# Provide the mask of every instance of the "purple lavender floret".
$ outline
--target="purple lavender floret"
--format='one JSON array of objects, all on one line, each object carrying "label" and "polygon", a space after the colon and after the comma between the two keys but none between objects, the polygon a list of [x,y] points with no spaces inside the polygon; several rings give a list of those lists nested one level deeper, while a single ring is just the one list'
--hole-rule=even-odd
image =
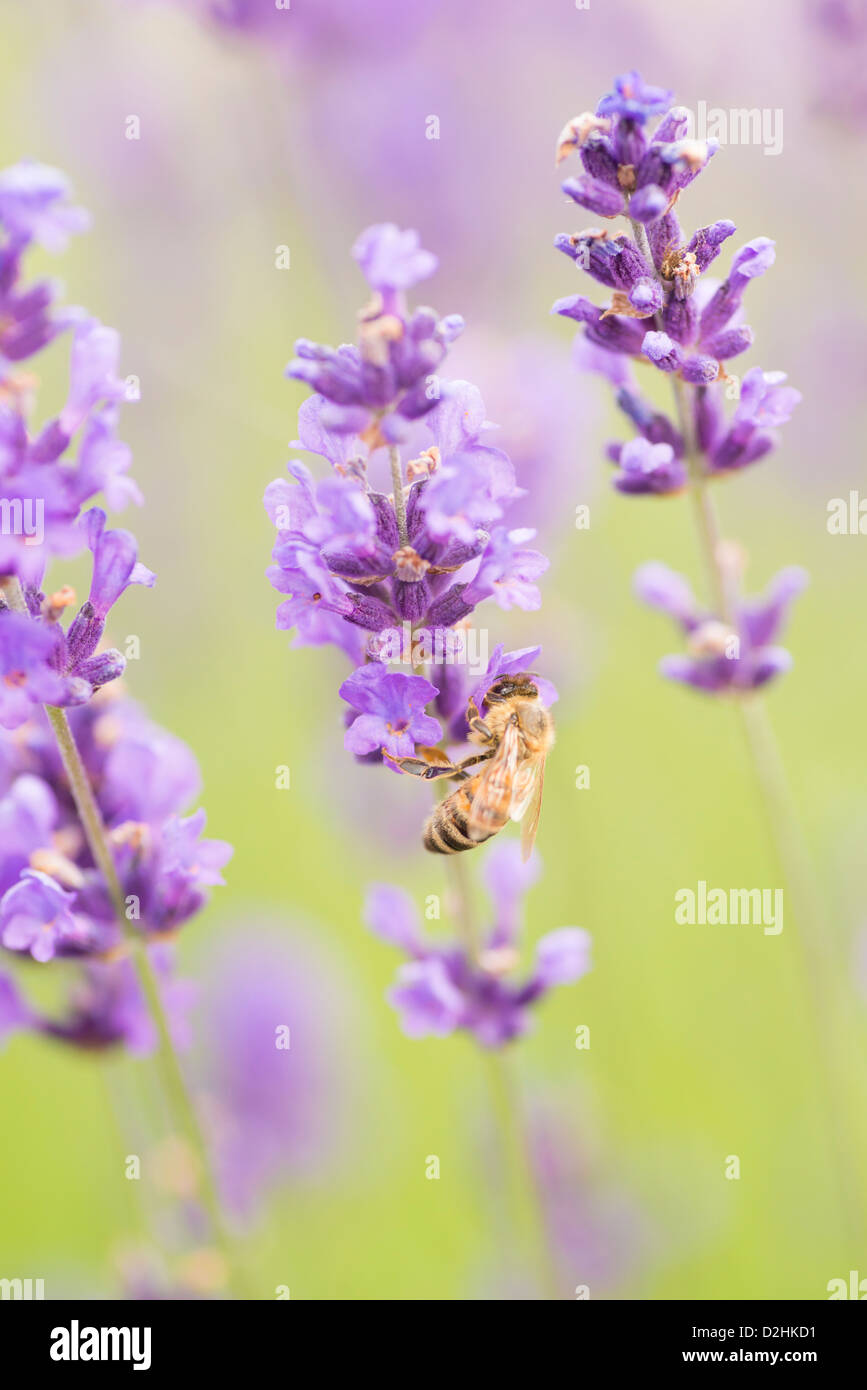
[{"label": "purple lavender floret", "polygon": [[85,230],[89,222],[84,210],[69,206],[69,183],[59,171],[26,159],[0,173],[0,326],[0,380],[5,381],[14,365],[34,356],[81,317],[80,311],[57,309],[60,287],[54,282],[45,280],[29,285],[22,284],[23,259],[28,248],[35,243],[52,252],[63,251],[70,234]]},{"label": "purple lavender floret", "polygon": [[47,598],[37,587],[27,586],[23,591],[28,614],[13,611],[0,598],[0,670],[4,675],[0,694],[0,727],[15,729],[29,717],[28,704],[48,704],[61,707],[83,704],[100,688],[123,674],[125,659],[115,648],[97,651],[111,607],[131,584],[152,586],[156,577],[137,560],[137,543],[129,531],[105,529],[106,514],[96,507],[83,516],[80,526],[93,553],[93,574],[89,596],[65,632],[60,623],[62,612],[73,600],[72,590],[61,590]]},{"label": "purple lavender floret", "polygon": [[51,876],[27,868],[0,901],[0,943],[10,951],[26,952],[42,964],[51,960],[60,949],[86,951],[93,941],[89,923],[71,911],[76,895],[64,890]]},{"label": "purple lavender floret", "polygon": [[322,424],[335,433],[357,434],[369,445],[405,439],[410,423],[431,411],[439,399],[436,373],[450,345],[463,329],[463,321],[457,314],[441,318],[429,307],[408,312],[404,292],[436,270],[436,257],[420,248],[418,233],[400,230],[392,223],[367,228],[352,250],[375,296],[361,317],[358,346],[343,345],[335,349],[300,339],[295,346],[296,355],[286,370],[287,376],[303,381],[330,403],[322,410]]},{"label": "purple lavender floret", "polygon": [[398,971],[397,982],[387,997],[400,1016],[402,1029],[410,1037],[445,1036],[459,1030],[470,1032],[483,1047],[498,1048],[529,1031],[532,1022],[531,1009],[553,986],[576,983],[590,968],[590,936],[581,928],[565,927],[548,933],[537,942],[535,967],[523,982],[513,979],[520,962],[517,942],[520,929],[520,902],[539,873],[538,858],[522,863],[518,846],[508,843],[494,847],[488,859],[488,881],[494,900],[495,914],[477,958],[471,958],[463,946],[438,946],[427,938],[411,897],[391,885],[375,885],[368,894],[364,918],[373,932],[411,957]]},{"label": "purple lavender floret", "polygon": [[[149,1054],[157,1042],[156,1031],[131,960],[121,959],[110,961],[89,960],[83,966],[80,977],[71,989],[65,1010],[57,1016],[45,1014],[28,1005],[10,978],[0,972],[0,1045],[12,1032],[28,1029],[50,1039],[88,1051],[100,1051],[122,1045],[132,1056]],[[171,953],[164,948],[152,953],[173,1040],[177,1047],[184,1048],[189,1042],[188,1012],[192,1001],[192,989],[188,982],[169,978],[172,967]]]},{"label": "purple lavender floret", "polygon": [[87,230],[90,220],[86,212],[69,204],[70,184],[60,170],[26,159],[0,173],[0,221],[10,241],[19,247],[35,242],[50,251],[57,252],[65,248],[69,235]]},{"label": "purple lavender floret", "polygon": [[634,70],[615,79],[613,90],[602,98],[597,106],[597,116],[616,116],[642,125],[649,117],[666,115],[672,104],[674,93],[645,83],[639,73]]},{"label": "purple lavender floret", "polygon": [[[84,547],[86,536],[75,524],[82,506],[102,491],[112,508],[142,501],[139,491],[127,474],[131,451],[116,436],[119,406],[126,388],[116,375],[119,342],[116,334],[90,318],[78,323],[73,337],[70,391],[62,412],[34,433],[28,427],[31,381],[8,378],[4,398],[0,402],[0,495],[4,500],[4,523],[0,537],[0,575],[17,574],[24,582],[37,583],[51,558],[74,555]],[[67,453],[75,437],[79,441],[74,462]]]},{"label": "purple lavender floret", "polygon": [[687,470],[682,460],[676,456],[671,444],[666,442],[652,443],[640,435],[626,444],[611,446],[610,457],[620,470],[613,484],[621,492],[631,494],[652,494],[663,495],[682,491],[687,482]]},{"label": "purple lavender floret", "polygon": [[721,423],[715,428],[709,424],[704,441],[708,454],[710,472],[715,474],[728,472],[745,467],[770,453],[777,444],[773,430],[789,420],[794,409],[801,399],[801,393],[794,388],[783,386],[787,375],[782,372],[764,372],[758,367],[750,370],[743,378],[739,399],[730,427],[726,430]]},{"label": "purple lavender floret", "polygon": [[734,624],[700,607],[686,579],[659,563],[649,563],[640,568],[635,577],[635,591],[644,602],[670,615],[685,634],[690,654],[665,656],[659,667],[663,675],[707,694],[742,693],[763,687],[792,666],[789,652],[773,643],[785,625],[790,605],[806,586],[808,579],[805,570],[793,566],[780,572],[760,599],[741,599],[736,607]]},{"label": "purple lavender floret", "polygon": [[[127,906],[128,920],[156,944],[166,939],[204,905],[232,851],[226,843],[204,837],[204,811],[186,817],[181,812],[199,789],[198,768],[185,745],[153,724],[124,696],[107,689],[87,704],[70,710],[70,723],[82,760],[94,787]],[[0,857],[0,943],[13,953],[26,952],[42,962],[63,955],[93,961],[121,949],[124,941],[106,887],[89,854],[54,740],[43,713],[31,705],[28,719],[17,730],[13,756],[0,779],[0,829],[10,827]]]},{"label": "purple lavender floret", "polygon": [[[689,114],[682,108],[671,108],[672,93],[647,85],[635,70],[615,79],[614,90],[600,100],[595,113],[584,113],[566,124],[557,141],[557,163],[577,149],[584,168],[583,174],[566,180],[561,187],[570,199],[601,217],[627,215],[635,222],[650,226],[668,215],[679,193],[699,174],[716,151],[718,142],[686,139]],[[651,137],[646,130],[647,122],[656,116],[662,119]]]},{"label": "purple lavender floret", "polygon": [[[84,230],[87,215],[69,205],[67,180],[57,171],[27,160],[0,174],[0,482],[3,516],[0,531],[0,576],[16,575],[25,583],[38,584],[50,558],[73,555],[83,548],[86,539],[76,523],[81,508],[101,491],[114,509],[142,499],[128,472],[131,452],[117,438],[119,404],[127,398],[127,386],[119,375],[120,342],[117,333],[79,309],[59,308],[59,287],[48,281],[22,284],[23,262],[31,245],[38,243],[55,252],[62,249],[70,233]],[[59,413],[39,426],[33,426],[35,378],[21,371],[21,366],[65,330],[72,328],[68,396]],[[78,442],[75,460],[68,453],[76,437]]]},{"label": "purple lavender floret", "polygon": [[340,695],[351,707],[355,716],[345,735],[345,745],[348,751],[362,755],[385,749],[394,757],[414,754],[416,744],[435,745],[443,735],[438,721],[425,713],[426,706],[437,694],[436,688],[423,678],[401,672],[390,673],[385,666],[375,663],[357,669],[340,687]]}]

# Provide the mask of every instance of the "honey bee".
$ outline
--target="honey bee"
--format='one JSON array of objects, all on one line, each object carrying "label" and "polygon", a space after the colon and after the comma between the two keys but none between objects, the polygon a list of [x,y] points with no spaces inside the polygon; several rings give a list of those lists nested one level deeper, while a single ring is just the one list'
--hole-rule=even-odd
[{"label": "honey bee", "polygon": [[437,749],[419,749],[424,757],[387,758],[402,770],[425,779],[453,778],[461,784],[433,810],[424,827],[423,844],[432,853],[450,854],[472,849],[502,830],[509,820],[522,821],[522,849],[525,860],[531,853],[539,821],[546,758],[554,742],[554,724],[549,710],[542,704],[536,684],[529,673],[499,676],[485,695],[486,715],[483,719],[473,699],[466,710],[470,741],[482,748],[454,765]]}]

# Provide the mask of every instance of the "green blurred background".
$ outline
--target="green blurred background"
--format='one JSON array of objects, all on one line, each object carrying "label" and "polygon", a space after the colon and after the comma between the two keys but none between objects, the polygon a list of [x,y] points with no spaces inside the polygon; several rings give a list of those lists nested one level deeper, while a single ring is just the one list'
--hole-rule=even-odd
[{"label": "green blurred background", "polygon": [[[777,267],[751,291],[752,365],[786,369],[806,398],[773,460],[718,489],[724,529],[747,547],[754,592],[783,564],[804,563],[813,577],[786,636],[796,667],[768,697],[819,876],[827,939],[857,1000],[856,941],[864,917],[864,538],[828,535],[825,508],[863,477],[863,273],[847,237],[860,220],[851,172],[864,153],[859,126],[826,102],[839,52],[801,6],[668,2],[481,6],[473,19],[437,5],[402,50],[275,45],[220,30],[174,5],[6,0],[0,6],[0,152],[4,166],[28,154],[66,169],[94,224],[56,265],[68,295],[122,332],[124,372],[140,376],[142,401],[124,414],[146,507],[128,518],[159,585],[126,595],[113,640],[137,632],[143,651],[126,684],[158,720],[190,742],[202,765],[210,832],[235,844],[227,885],[183,937],[183,974],[196,978],[215,942],[266,916],[288,934],[315,932],[334,963],[344,1000],[328,1038],[334,1070],[352,1078],[338,1150],[320,1172],[288,1179],[248,1239],[247,1261],[263,1298],[284,1282],[298,1298],[455,1299],[496,1294],[498,1221],[486,1137],[486,1069],[466,1039],[407,1041],[383,998],[397,959],[361,925],[363,890],[372,879],[399,882],[418,898],[444,890],[443,874],[406,828],[424,804],[375,768],[359,767],[342,751],[339,654],[289,646],[272,625],[277,599],[263,577],[273,537],[259,498],[285,464],[303,391],[281,377],[295,337],[348,339],[363,290],[348,248],[368,221],[393,219],[417,227],[442,264],[423,297],[467,316],[466,353],[485,340],[492,377],[523,335],[534,335],[568,362],[569,326],[547,316],[552,299],[579,288],[551,236],[594,220],[562,202],[552,157],[557,130],[633,65],[688,104],[783,108],[786,143],[777,158],[753,147],[723,149],[680,208],[685,227],[731,216],[741,241],[763,233],[778,240]],[[539,843],[545,872],[529,898],[527,939],[568,923],[593,933],[593,974],[549,997],[513,1058],[525,1096],[551,1096],[578,1149],[580,1202],[623,1205],[630,1249],[591,1296],[640,1298],[824,1298],[827,1280],[867,1266],[859,1232],[840,1227],[813,1023],[791,908],[784,932],[674,925],[673,894],[682,886],[779,884],[733,710],[661,682],[656,660],[675,646],[666,623],[634,601],[630,576],[642,561],[659,558],[703,582],[687,501],[638,503],[609,492],[600,450],[616,425],[604,385],[574,375],[573,425],[523,483],[554,494],[542,541],[554,558],[540,615],[490,612],[491,639],[512,648],[539,641],[562,694]],[[96,1296],[117,1290],[116,1252],[137,1230],[105,1097],[149,1076],[148,1063],[93,1059],[18,1037],[0,1067],[0,1274],[44,1276],[53,1292]],[[837,1049],[863,1173],[863,1032],[858,1015]],[[62,389],[64,356],[52,353],[40,370],[47,398]],[[424,116],[444,111],[437,147],[424,140]],[[590,530],[572,528],[577,504],[591,505]],[[426,1155],[440,1155],[442,1180],[425,1180]],[[741,1180],[724,1179],[728,1154],[741,1156]],[[277,765],[290,765],[291,790],[274,789]],[[574,1048],[577,1025],[591,1027],[590,1051]],[[291,270],[274,269],[278,245],[291,247]],[[141,117],[141,140],[124,139],[129,114]],[[591,788],[575,790],[576,765],[590,766]],[[508,401],[495,416],[509,448]],[[491,395],[482,352],[473,378]]]}]

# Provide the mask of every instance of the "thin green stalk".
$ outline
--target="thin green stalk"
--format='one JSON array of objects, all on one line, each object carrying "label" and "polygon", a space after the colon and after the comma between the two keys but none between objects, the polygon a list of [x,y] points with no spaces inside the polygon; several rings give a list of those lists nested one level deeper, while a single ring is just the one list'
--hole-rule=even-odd
[{"label": "thin green stalk", "polygon": [[[848,1234],[860,1241],[865,1236],[865,1218],[857,1153],[850,1149],[852,1107],[842,1078],[852,1055],[843,1051],[843,1067],[839,1063],[839,1007],[841,1000],[829,954],[832,950],[809,861],[809,850],[793,807],[785,768],[765,703],[759,695],[747,695],[735,701],[761,796],[768,831],[789,894],[794,902],[801,972],[806,993],[810,999],[821,1074],[824,1079],[822,1096],[830,1127],[831,1145],[837,1161],[835,1170],[838,1195]],[[864,1104],[863,1086],[859,1101]]]},{"label": "thin green stalk", "polygon": [[47,706],[46,713],[54,734],[76,806],[94,860],[105,882],[120,927],[131,948],[131,955],[148,1010],[156,1028],[158,1037],[157,1061],[165,1090],[182,1133],[194,1156],[198,1170],[199,1195],[210,1221],[214,1235],[231,1275],[234,1265],[230,1239],[223,1220],[219,1196],[212,1173],[206,1143],[172,1038],[156,975],[142,936],[131,924],[127,916],[127,906],[109,845],[105,826],[64,709]]},{"label": "thin green stalk", "polygon": [[[804,983],[811,1005],[817,1048],[823,1076],[822,1101],[828,1116],[832,1147],[836,1161],[836,1181],[841,1210],[847,1229],[863,1234],[865,1226],[856,1155],[850,1151],[849,1107],[841,1084],[841,1069],[837,1066],[835,988],[828,962],[828,944],[822,907],[810,866],[810,854],[793,804],[785,769],[763,698],[755,692],[736,693],[734,701],[744,736],[769,834],[789,899],[793,902]],[[696,439],[688,387],[675,375],[673,382],[679,427],[682,433],[699,542],[708,572],[711,591],[719,613],[733,631],[737,632],[737,600],[731,568],[724,562],[721,534],[706,471],[704,457]]]},{"label": "thin green stalk", "polygon": [[543,1206],[538,1176],[534,1168],[515,1075],[504,1049],[490,1050],[486,1055],[487,1070],[494,1110],[506,1159],[506,1185],[511,1188],[511,1206],[518,1216],[517,1226],[523,1243],[531,1252],[541,1289],[547,1301],[558,1301],[563,1297],[560,1272],[551,1247],[546,1213]]},{"label": "thin green stalk", "polygon": [[[486,1069],[494,1113],[505,1157],[505,1181],[521,1243],[533,1252],[533,1260],[547,1299],[560,1298],[558,1271],[550,1246],[545,1218],[516,1086],[502,1049],[486,1052]],[[462,940],[470,960],[478,968],[478,940],[466,864],[462,862],[460,853],[448,856],[448,867],[452,875],[455,899],[455,914]]]},{"label": "thin green stalk", "polygon": [[[172,1038],[157,979],[142,936],[132,925],[127,915],[127,906],[109,845],[107,832],[65,711],[61,708],[45,706],[46,714],[54,735],[76,807],[93,859],[103,878],[121,930],[130,947],[130,953],[147,1006],[158,1035],[157,1060],[166,1092],[182,1132],[194,1156],[198,1168],[199,1194],[230,1275],[234,1267],[230,1240],[224,1224],[219,1197],[212,1173],[206,1144]],[[16,578],[4,578],[2,587],[10,607],[19,612],[27,611],[20,583]]]},{"label": "thin green stalk", "polygon": [[[836,1065],[837,1007],[839,999],[828,963],[829,943],[825,932],[824,915],[809,864],[809,852],[793,804],[784,767],[771,723],[761,697],[749,692],[735,699],[771,840],[790,899],[794,902],[798,941],[806,991],[811,1000],[818,1052],[825,1080],[822,1095],[828,1113],[841,1208],[846,1224],[861,1237],[865,1229],[856,1155],[850,1151],[849,1109],[841,1087],[841,1069]],[[679,427],[682,435],[695,522],[713,600],[719,614],[734,632],[737,628],[737,595],[731,566],[727,563],[702,451],[697,440],[688,385],[676,374],[672,379]],[[630,219],[633,238],[650,266],[654,264],[645,227]],[[657,327],[662,328],[662,315],[656,314]]]},{"label": "thin green stalk", "polygon": [[406,500],[403,489],[404,485],[399,446],[391,445],[388,450],[392,478],[396,516],[401,547],[408,545],[408,535],[406,505]]}]

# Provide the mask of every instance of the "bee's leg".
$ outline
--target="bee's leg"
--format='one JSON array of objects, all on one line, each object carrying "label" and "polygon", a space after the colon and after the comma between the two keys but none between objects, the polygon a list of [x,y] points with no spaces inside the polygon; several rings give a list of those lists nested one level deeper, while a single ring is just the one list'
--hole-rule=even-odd
[{"label": "bee's leg", "polygon": [[467,769],[483,761],[489,760],[493,755],[493,750],[487,750],[469,755],[456,765],[454,771],[463,773]]},{"label": "bee's leg", "polygon": [[426,780],[433,780],[443,778],[459,778],[464,781],[467,775],[467,769],[478,763],[489,759],[492,755],[492,751],[485,751],[471,754],[457,764],[452,764],[446,761],[440,764],[431,764],[420,758],[410,756],[395,758],[383,749],[383,757],[403,771]]},{"label": "bee's leg", "polygon": [[408,756],[395,758],[383,748],[383,758],[406,773],[426,780],[453,777],[459,772],[459,768],[450,763],[438,764],[431,764],[420,758]]},{"label": "bee's leg", "polygon": [[470,729],[482,737],[487,741],[491,741],[494,736],[489,728],[481,716],[474,699],[471,697],[468,703],[466,718]]}]

